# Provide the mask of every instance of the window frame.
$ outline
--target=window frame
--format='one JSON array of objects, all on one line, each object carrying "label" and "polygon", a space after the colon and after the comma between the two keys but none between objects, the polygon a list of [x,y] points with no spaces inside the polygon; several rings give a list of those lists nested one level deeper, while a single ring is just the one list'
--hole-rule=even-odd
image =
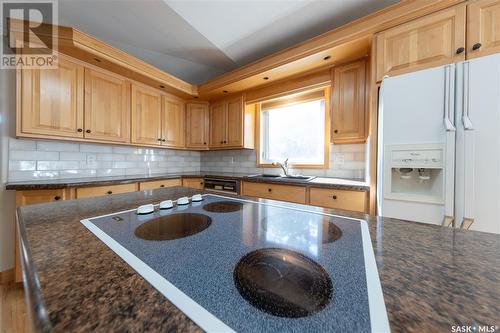
[{"label": "window frame", "polygon": [[[321,89],[324,94],[325,119],[324,126],[324,159],[322,164],[289,164],[289,168],[308,169],[325,169],[329,168],[330,124],[331,102],[331,92],[330,87],[325,87]],[[269,163],[261,162],[261,122],[263,117],[262,114],[263,111],[261,105],[267,101],[256,103],[256,148],[257,159],[256,166],[258,168],[279,168],[279,166],[275,166]],[[309,99],[305,96],[302,99],[300,95],[299,96],[286,96],[283,98],[279,98],[283,100],[282,105],[287,105],[305,102],[318,99],[317,98]],[[319,91],[316,89],[302,94],[301,95],[307,95],[312,92]]]}]

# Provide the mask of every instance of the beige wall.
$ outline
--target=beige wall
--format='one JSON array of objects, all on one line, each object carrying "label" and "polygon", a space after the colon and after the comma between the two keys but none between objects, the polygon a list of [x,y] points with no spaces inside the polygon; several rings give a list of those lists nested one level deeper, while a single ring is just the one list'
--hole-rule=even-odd
[{"label": "beige wall", "polygon": [[0,272],[13,268],[14,264],[14,221],[15,193],[12,191],[6,191],[5,186],[8,176],[8,150],[9,138],[15,136],[15,70],[0,69],[0,181],[1,179],[0,189]]}]

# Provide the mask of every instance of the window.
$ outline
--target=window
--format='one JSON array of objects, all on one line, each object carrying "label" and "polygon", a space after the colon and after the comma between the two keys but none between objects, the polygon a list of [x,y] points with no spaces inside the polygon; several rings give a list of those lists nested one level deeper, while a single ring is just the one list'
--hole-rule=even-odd
[{"label": "window", "polygon": [[293,102],[269,102],[261,104],[260,123],[260,135],[259,164],[270,164],[277,161],[281,162],[289,157],[289,164],[304,167],[324,167],[327,163],[325,156],[325,132],[326,112],[324,92],[320,91],[302,98]]}]

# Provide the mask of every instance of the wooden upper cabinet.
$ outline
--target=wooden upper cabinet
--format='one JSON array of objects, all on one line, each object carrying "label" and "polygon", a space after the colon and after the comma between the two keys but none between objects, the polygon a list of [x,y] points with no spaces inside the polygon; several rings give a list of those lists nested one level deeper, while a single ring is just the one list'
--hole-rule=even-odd
[{"label": "wooden upper cabinet", "polygon": [[186,125],[187,129],[186,142],[186,148],[203,149],[208,149],[209,123],[209,109],[207,103],[199,103],[191,102],[186,104]]},{"label": "wooden upper cabinet", "polygon": [[229,147],[243,147],[244,143],[243,141],[244,123],[244,105],[242,96],[237,97],[227,101],[226,116],[226,132],[225,145]]},{"label": "wooden upper cabinet", "polygon": [[79,138],[83,137],[83,113],[84,100],[83,96],[84,78],[84,68],[80,65],[67,60],[64,56],[60,56],[58,68],[49,70],[43,69],[31,69],[17,68],[17,89],[18,99],[17,122],[17,135],[28,134],[43,135]]},{"label": "wooden upper cabinet", "polygon": [[495,53],[500,52],[500,0],[480,0],[478,1],[471,1],[467,10],[467,58],[471,59],[476,57],[483,56]]},{"label": "wooden upper cabinet", "polygon": [[179,148],[185,147],[185,104],[182,100],[168,96],[163,96],[162,125],[161,131],[162,145]]},{"label": "wooden upper cabinet", "polygon": [[151,145],[161,145],[161,127],[162,105],[162,96],[159,91],[145,86],[133,84],[132,87],[131,99],[132,129],[131,139],[132,143],[146,144]]},{"label": "wooden upper cabinet", "polygon": [[85,71],[85,138],[108,141],[123,142],[129,141],[130,135],[130,107],[129,83],[124,79],[118,76],[97,70],[86,68]]},{"label": "wooden upper cabinet", "polygon": [[253,148],[253,140],[245,140],[244,133],[249,131],[247,138],[253,139],[254,121],[255,111],[251,109],[245,109],[242,95],[236,97],[230,98],[211,104],[210,109],[210,148]]},{"label": "wooden upper cabinet", "polygon": [[226,136],[226,110],[227,106],[225,102],[218,102],[210,105],[209,124],[210,139],[209,142],[210,148],[217,148],[225,146]]},{"label": "wooden upper cabinet", "polygon": [[377,81],[381,81],[384,75],[396,75],[425,68],[451,63],[465,59],[465,29],[466,5],[459,5],[454,7],[420,18],[376,34],[376,47],[377,67],[376,71]]},{"label": "wooden upper cabinet", "polygon": [[331,142],[339,144],[346,143],[360,143],[365,141],[367,136],[366,93],[366,60],[359,60],[333,69],[333,84],[331,128]]}]

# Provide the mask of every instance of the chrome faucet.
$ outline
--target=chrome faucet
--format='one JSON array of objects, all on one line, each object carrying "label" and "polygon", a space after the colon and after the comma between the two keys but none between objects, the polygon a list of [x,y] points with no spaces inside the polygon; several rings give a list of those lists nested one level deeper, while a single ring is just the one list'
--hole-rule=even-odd
[{"label": "chrome faucet", "polygon": [[283,163],[277,162],[273,162],[272,164],[273,166],[277,166],[281,167],[283,171],[285,176],[287,177],[289,176],[288,169],[288,157]]}]

